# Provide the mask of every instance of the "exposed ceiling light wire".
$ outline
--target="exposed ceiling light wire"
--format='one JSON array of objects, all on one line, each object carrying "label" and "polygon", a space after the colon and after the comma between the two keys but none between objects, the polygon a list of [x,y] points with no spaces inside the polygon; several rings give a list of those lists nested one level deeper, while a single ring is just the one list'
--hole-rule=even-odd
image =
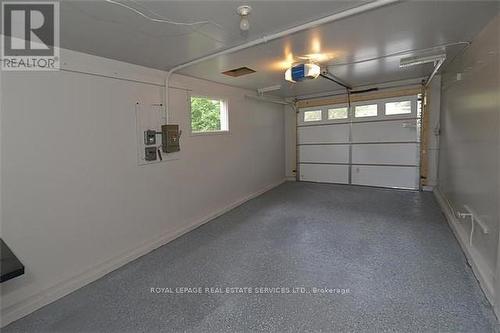
[{"label": "exposed ceiling light wire", "polygon": [[[167,37],[174,36],[180,36],[189,34],[195,32],[200,34],[222,45],[225,45],[225,42],[210,35],[200,30],[202,26],[207,24],[211,24],[221,29],[224,29],[221,25],[215,22],[207,20],[208,21],[190,22],[178,22],[169,20],[154,12],[146,8],[136,1],[134,0],[127,0],[134,3],[141,7],[143,11],[144,10],[157,17],[157,18],[151,16],[137,9],[120,2],[112,0],[104,0],[107,2],[130,10],[144,18],[153,22],[170,24],[174,25],[191,27],[191,30],[182,33],[176,34],[166,34],[162,35]],[[145,34],[147,35],[155,37],[155,36],[149,34]]]},{"label": "exposed ceiling light wire", "polygon": [[[139,15],[144,18],[153,22],[184,26],[192,26],[208,24],[212,24],[222,29],[222,26],[217,23],[208,20],[195,22],[179,22],[170,20],[159,15],[149,10],[148,11],[158,17],[158,18],[153,17],[135,8],[118,1],[112,0],[106,0],[106,2],[116,5],[129,10]],[[130,0],[135,3],[137,2]]]},{"label": "exposed ceiling light wire", "polygon": [[153,38],[160,38],[175,37],[182,36],[190,34],[194,32],[201,34],[223,45],[223,41],[219,40],[207,35],[201,31],[198,31],[203,27],[201,26],[194,27],[183,32],[177,33],[168,33],[154,34],[138,29],[133,29],[129,28],[121,22],[109,18],[103,19],[91,13],[77,5],[73,1],[69,1],[64,5],[69,6],[87,16],[94,20],[99,22],[103,22],[107,24],[121,25],[120,29],[131,34],[136,33],[146,37]]}]

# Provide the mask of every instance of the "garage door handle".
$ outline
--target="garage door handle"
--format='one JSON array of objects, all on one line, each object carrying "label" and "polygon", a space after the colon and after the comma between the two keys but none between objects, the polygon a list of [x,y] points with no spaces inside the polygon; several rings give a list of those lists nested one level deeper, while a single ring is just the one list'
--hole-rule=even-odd
[{"label": "garage door handle", "polygon": [[402,123],[402,127],[407,128],[415,128],[417,127],[416,123]]}]

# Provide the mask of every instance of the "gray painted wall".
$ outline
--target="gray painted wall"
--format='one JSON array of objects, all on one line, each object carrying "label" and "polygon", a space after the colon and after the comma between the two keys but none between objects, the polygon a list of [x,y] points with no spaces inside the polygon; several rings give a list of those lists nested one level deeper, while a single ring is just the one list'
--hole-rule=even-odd
[{"label": "gray painted wall", "polygon": [[471,243],[469,243],[471,224],[469,219],[454,218],[451,222],[458,237],[462,239],[462,245],[480,276],[483,286],[490,295],[490,300],[494,300],[500,292],[494,290],[496,280],[499,222],[499,168],[500,146],[499,136],[500,130],[500,89],[499,54],[500,19],[498,15],[479,34],[468,49],[454,60],[442,76],[441,109],[441,128],[439,170],[439,191],[448,202],[455,213],[464,211],[465,204],[474,210],[479,218],[485,222],[489,229],[489,233],[485,234],[476,226]]}]

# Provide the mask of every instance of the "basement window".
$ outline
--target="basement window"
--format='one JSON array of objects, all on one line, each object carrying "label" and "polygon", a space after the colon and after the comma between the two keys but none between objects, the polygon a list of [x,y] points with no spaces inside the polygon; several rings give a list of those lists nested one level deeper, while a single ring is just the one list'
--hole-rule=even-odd
[{"label": "basement window", "polygon": [[321,121],[322,119],[322,111],[320,110],[316,110],[312,111],[305,111],[304,114],[304,122]]},{"label": "basement window", "polygon": [[377,116],[378,112],[377,104],[373,104],[369,105],[355,106],[355,116],[356,118],[363,117],[370,117]]},{"label": "basement window", "polygon": [[411,101],[397,101],[399,102],[394,102],[386,103],[385,106],[385,114],[388,115],[406,114],[410,114],[411,112]]},{"label": "basement window", "polygon": [[214,133],[221,133],[229,131],[228,124],[227,102],[222,99],[216,99],[208,97],[192,96],[190,100],[191,102],[191,131],[193,134]]},{"label": "basement window", "polygon": [[348,117],[348,108],[346,107],[342,108],[340,108],[328,109],[328,119],[330,120],[343,119],[347,119]]}]

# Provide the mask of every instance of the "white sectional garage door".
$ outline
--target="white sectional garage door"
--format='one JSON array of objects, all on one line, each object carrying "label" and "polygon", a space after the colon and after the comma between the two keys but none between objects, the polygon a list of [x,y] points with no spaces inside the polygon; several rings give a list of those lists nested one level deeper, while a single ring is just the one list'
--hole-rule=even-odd
[{"label": "white sectional garage door", "polygon": [[299,180],[304,181],[363,185],[396,188],[419,189],[419,179],[420,112],[417,112],[417,95],[352,104],[350,108],[346,105],[325,106],[314,108],[301,109],[298,114],[297,126],[298,142],[298,162]]}]

